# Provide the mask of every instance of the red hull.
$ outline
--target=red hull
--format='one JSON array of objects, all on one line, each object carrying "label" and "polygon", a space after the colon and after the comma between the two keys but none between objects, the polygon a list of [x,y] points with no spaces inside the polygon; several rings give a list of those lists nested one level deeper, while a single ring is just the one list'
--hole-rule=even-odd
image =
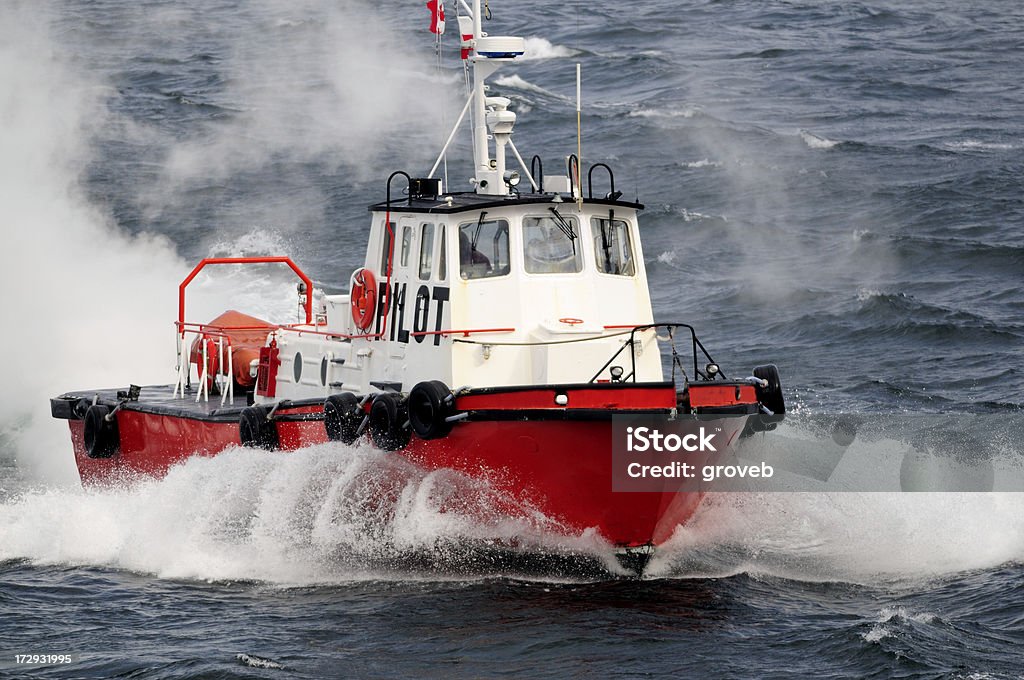
[{"label": "red hull", "polygon": [[[415,438],[399,453],[426,470],[452,469],[485,481],[509,498],[541,512],[573,536],[592,528],[616,547],[632,547],[665,543],[679,525],[688,521],[701,502],[702,491],[678,491],[679,481],[667,478],[661,491],[613,492],[612,413],[667,412],[677,401],[672,388],[659,385],[620,389],[571,387],[482,391],[458,397],[457,410],[474,414],[472,418],[455,426],[445,438],[428,440]],[[142,407],[125,408],[116,414],[121,449],[111,458],[90,458],[85,447],[83,420],[69,420],[77,464],[83,483],[98,483],[140,475],[161,476],[173,465],[195,455],[211,456],[240,443],[238,421],[153,413]],[[279,408],[275,425],[281,450],[291,450],[328,441],[318,403]],[[744,420],[731,418],[725,427],[725,440],[732,443]],[[733,388],[727,394],[734,405],[754,396]],[[554,395],[569,393],[573,408],[556,408]]]}]

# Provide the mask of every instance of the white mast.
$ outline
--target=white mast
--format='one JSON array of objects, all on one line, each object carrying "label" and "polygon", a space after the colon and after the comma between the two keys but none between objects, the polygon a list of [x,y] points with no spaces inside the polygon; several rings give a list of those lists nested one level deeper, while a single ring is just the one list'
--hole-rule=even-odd
[{"label": "white mast", "polygon": [[[474,115],[473,120],[474,179],[477,193],[491,195],[508,195],[509,188],[505,181],[506,164],[505,147],[510,141],[516,115],[507,109],[511,101],[502,97],[486,97],[486,80],[504,64],[523,54],[526,42],[520,37],[490,37],[482,31],[481,0],[474,0],[472,56],[474,75],[473,91],[471,96]],[[495,145],[494,154],[492,159],[488,140],[489,136],[493,136]]]}]

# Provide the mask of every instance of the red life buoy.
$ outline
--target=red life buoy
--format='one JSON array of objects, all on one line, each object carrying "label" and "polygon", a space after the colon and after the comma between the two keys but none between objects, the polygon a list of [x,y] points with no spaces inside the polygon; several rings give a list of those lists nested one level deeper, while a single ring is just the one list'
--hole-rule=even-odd
[{"label": "red life buoy", "polygon": [[360,268],[354,272],[351,278],[351,284],[350,305],[352,317],[358,329],[365,330],[369,328],[372,322],[376,306],[376,298],[377,288],[375,278],[371,271],[365,268]]},{"label": "red life buoy", "polygon": [[577,325],[583,323],[583,319],[567,317],[565,318],[560,318],[558,322],[569,325]]}]

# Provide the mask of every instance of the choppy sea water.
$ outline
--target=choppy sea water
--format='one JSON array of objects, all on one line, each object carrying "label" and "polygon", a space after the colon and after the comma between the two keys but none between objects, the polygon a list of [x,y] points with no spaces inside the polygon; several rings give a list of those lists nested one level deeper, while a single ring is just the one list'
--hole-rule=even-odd
[{"label": "choppy sea water", "polygon": [[[177,467],[166,479],[106,490],[78,490],[65,428],[49,419],[46,399],[66,389],[171,380],[175,285],[201,256],[289,252],[327,291],[339,292],[363,256],[368,204],[382,198],[384,178],[395,169],[426,172],[461,106],[461,70],[439,69],[422,2],[395,7],[353,2],[14,2],[0,6],[0,216],[9,257],[2,272],[7,382],[0,445],[0,672],[7,677],[289,677],[678,675],[708,677],[1022,677],[1024,501],[1018,493],[831,493],[739,494],[714,497],[656,560],[644,582],[506,562],[478,546],[490,538],[536,538],[543,524],[504,518],[485,488],[469,493],[446,474],[427,475],[368,448],[314,447],[286,458],[242,450]],[[527,36],[529,58],[494,77],[494,92],[510,97],[519,116],[515,142],[526,157],[539,153],[549,174],[575,148],[574,63],[584,72],[583,156],[613,166],[618,190],[645,203],[644,246],[657,318],[693,323],[724,368],[778,363],[790,408],[802,414],[972,414],[973,441],[985,439],[985,424],[1019,419],[1024,341],[1024,95],[1019,87],[1024,11],[1012,1],[968,5],[938,0],[912,3],[492,3],[491,33]],[[292,284],[270,272],[220,274],[201,282],[194,301],[199,315],[233,307],[270,315],[291,312]],[[600,542],[587,534],[558,541],[553,552],[601,556]],[[448,159],[447,183],[455,189],[470,175],[463,142]],[[18,654],[72,654],[68,665],[18,666]],[[961,459],[978,453],[958,437],[929,444]],[[454,36],[447,35],[441,63],[453,64]]]}]

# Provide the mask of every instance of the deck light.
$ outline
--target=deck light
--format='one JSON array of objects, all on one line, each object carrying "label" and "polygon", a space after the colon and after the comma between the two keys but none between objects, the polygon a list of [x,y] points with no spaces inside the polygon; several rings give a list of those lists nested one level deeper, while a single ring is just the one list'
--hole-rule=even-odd
[{"label": "deck light", "polygon": [[713,379],[720,371],[720,367],[715,363],[710,363],[706,365],[705,371],[709,378]]},{"label": "deck light", "polygon": [[609,370],[611,377],[612,382],[617,382],[621,381],[624,370],[621,366],[612,366]]}]

